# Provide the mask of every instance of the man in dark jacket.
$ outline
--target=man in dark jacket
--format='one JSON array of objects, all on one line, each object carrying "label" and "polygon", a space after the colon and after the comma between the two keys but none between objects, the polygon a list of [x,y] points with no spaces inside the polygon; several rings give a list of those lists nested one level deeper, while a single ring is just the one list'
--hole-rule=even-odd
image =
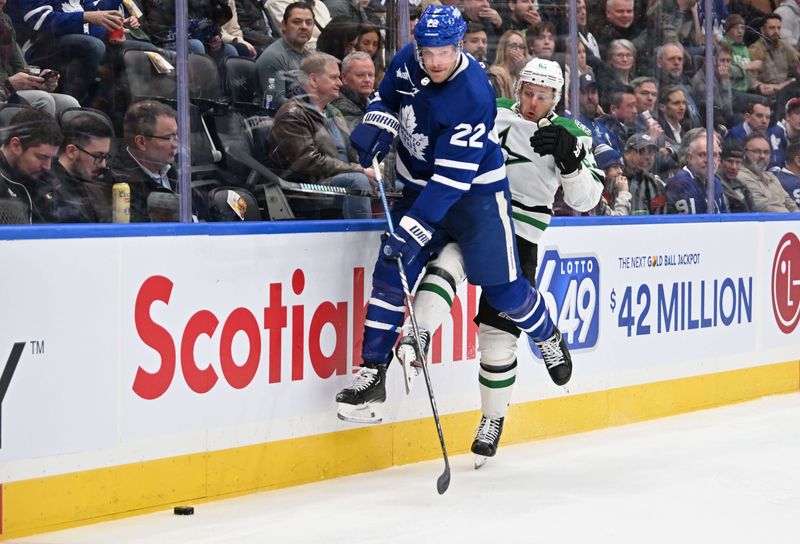
[{"label": "man in dark jacket", "polygon": [[54,209],[53,192],[56,180],[50,171],[53,159],[57,156],[58,148],[62,140],[62,133],[56,121],[46,113],[38,110],[25,108],[11,118],[7,133],[0,148],[0,198],[16,202],[25,210],[28,223],[47,223],[54,222]]},{"label": "man in dark jacket", "polygon": [[[177,114],[173,108],[156,101],[146,100],[132,104],[126,113],[124,121],[124,147],[115,155],[109,168],[112,182],[127,182],[130,186],[130,222],[168,221],[178,219],[177,198],[177,176],[173,167],[179,146],[178,141]],[[192,200],[194,217],[204,219],[207,214],[207,206],[200,195],[193,193]],[[159,200],[162,205],[172,203],[172,213],[164,213],[160,210],[157,216],[152,209],[154,200]]]},{"label": "man in dark jacket", "polygon": [[342,63],[342,86],[340,90],[340,96],[331,104],[344,116],[350,130],[360,123],[366,111],[370,96],[374,91],[375,71],[374,63],[368,53],[357,51],[346,56]]},{"label": "man in dark jacket", "polygon": [[110,158],[109,152],[113,135],[110,123],[97,113],[87,111],[78,114],[63,123],[64,139],[58,161],[53,165],[53,171],[59,181],[54,192],[54,198],[58,204],[56,211],[57,221],[63,223],[87,223],[110,222],[112,218],[112,201],[111,182],[103,177]]},{"label": "man in dark jacket", "polygon": [[[347,125],[340,113],[329,105],[338,96],[341,85],[337,58],[324,53],[313,53],[303,60],[300,67],[301,94],[287,101],[277,113],[267,144],[269,164],[278,170],[281,176],[290,181],[320,183],[370,192],[375,184],[376,177],[372,168],[362,168],[358,163],[357,154],[351,147]],[[370,199],[361,197],[348,196],[343,199],[343,216],[347,218],[371,218]]]}]

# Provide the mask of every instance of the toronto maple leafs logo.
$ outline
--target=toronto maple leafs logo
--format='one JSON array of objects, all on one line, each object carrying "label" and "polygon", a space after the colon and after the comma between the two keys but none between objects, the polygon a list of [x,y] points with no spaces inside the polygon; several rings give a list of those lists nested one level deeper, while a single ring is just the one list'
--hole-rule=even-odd
[{"label": "toronto maple leafs logo", "polygon": [[401,127],[400,138],[402,143],[413,157],[421,161],[425,160],[425,152],[429,144],[429,140],[427,136],[423,134],[415,133],[417,126],[416,116],[412,105],[401,107],[400,116]]}]

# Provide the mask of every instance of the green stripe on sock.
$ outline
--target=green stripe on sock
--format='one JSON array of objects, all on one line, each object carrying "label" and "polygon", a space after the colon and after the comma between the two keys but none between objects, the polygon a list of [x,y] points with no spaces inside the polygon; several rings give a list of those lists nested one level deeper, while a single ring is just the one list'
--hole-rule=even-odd
[{"label": "green stripe on sock", "polygon": [[482,376],[479,376],[479,383],[487,387],[495,389],[504,388],[511,386],[515,382],[516,376],[513,376],[507,379],[499,381],[493,381],[489,380]]},{"label": "green stripe on sock", "polygon": [[429,283],[424,283],[419,286],[418,291],[428,291],[437,294],[443,298],[450,307],[452,307],[452,300],[450,296],[446,290],[435,284]]},{"label": "green stripe on sock", "polygon": [[548,224],[535,219],[517,212],[512,212],[512,218],[527,223],[543,231],[548,227]]}]

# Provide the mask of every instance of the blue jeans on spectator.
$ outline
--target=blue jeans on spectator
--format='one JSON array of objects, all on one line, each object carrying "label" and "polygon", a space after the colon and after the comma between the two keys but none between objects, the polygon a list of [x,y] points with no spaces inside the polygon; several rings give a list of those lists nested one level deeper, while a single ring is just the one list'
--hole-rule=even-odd
[{"label": "blue jeans on spectator", "polygon": [[[371,200],[367,197],[345,196],[343,199],[343,217],[346,219],[368,219],[372,217],[371,208]],[[365,174],[358,172],[347,173],[339,174],[330,178],[329,183],[332,186],[368,191],[370,191],[371,187],[369,179]]]},{"label": "blue jeans on spectator", "polygon": [[88,106],[91,101],[91,92],[94,86],[98,67],[105,54],[106,48],[104,43],[100,39],[84,34],[67,34],[47,39],[38,40],[27,52],[26,59],[31,64],[58,70],[60,74],[60,86],[64,93],[73,96],[84,106]]},{"label": "blue jeans on spectator", "polygon": [[201,40],[190,38],[187,42],[187,48],[189,53],[204,54],[211,56],[220,62],[225,58],[239,56],[238,52],[234,46],[230,44],[223,44],[223,46],[215,55],[211,55],[210,52],[207,52],[205,46]]}]

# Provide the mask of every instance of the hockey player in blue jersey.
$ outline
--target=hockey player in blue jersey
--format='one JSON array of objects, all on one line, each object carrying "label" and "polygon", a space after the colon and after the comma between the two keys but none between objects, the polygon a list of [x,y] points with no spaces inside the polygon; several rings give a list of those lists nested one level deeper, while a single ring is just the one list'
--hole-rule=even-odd
[{"label": "hockey player in blue jersey", "polygon": [[499,140],[495,128],[496,107],[494,94],[479,64],[460,50],[466,24],[454,6],[429,6],[414,27],[415,42],[406,45],[394,57],[361,125],[354,130],[350,138],[363,166],[386,154],[395,135],[399,134],[396,175],[404,184],[403,196],[393,213],[397,226],[394,234],[385,236],[373,274],[372,292],[366,316],[362,350],[363,362],[352,384],[336,394],[340,418],[350,421],[380,423],[374,406],[385,401],[386,372],[404,317],[404,296],[395,259],[402,259],[410,286],[414,284],[429,257],[450,240],[456,240],[461,248],[469,281],[481,287],[488,301],[518,325],[555,360],[571,366],[566,345],[547,312],[544,301],[521,274],[511,218],[511,197]]},{"label": "hockey player in blue jersey", "polygon": [[[538,248],[551,219],[555,192],[562,187],[565,203],[579,211],[588,211],[596,206],[601,197],[603,174],[597,169],[592,152],[592,137],[587,127],[575,120],[557,115],[554,111],[564,85],[563,71],[555,61],[534,58],[520,71],[515,89],[516,101],[498,99],[498,111],[495,125],[501,140],[512,197],[513,220],[522,270],[528,280],[535,286]],[[517,348],[520,331],[515,325],[487,303],[482,295],[477,316],[480,360],[478,379],[481,398],[481,418],[470,450],[476,455],[475,468],[479,467],[497,452],[517,375]],[[414,310],[420,335],[420,348],[427,352],[431,335],[448,316],[459,284],[465,280],[464,262],[457,244],[451,242],[429,263],[414,300]],[[418,367],[424,358],[418,351],[412,330],[397,346],[397,359],[405,366]],[[568,147],[583,145],[584,159],[579,162],[558,160],[552,143],[555,137],[573,142]],[[566,384],[571,376],[571,366],[556,360],[546,369],[557,386]]]}]

